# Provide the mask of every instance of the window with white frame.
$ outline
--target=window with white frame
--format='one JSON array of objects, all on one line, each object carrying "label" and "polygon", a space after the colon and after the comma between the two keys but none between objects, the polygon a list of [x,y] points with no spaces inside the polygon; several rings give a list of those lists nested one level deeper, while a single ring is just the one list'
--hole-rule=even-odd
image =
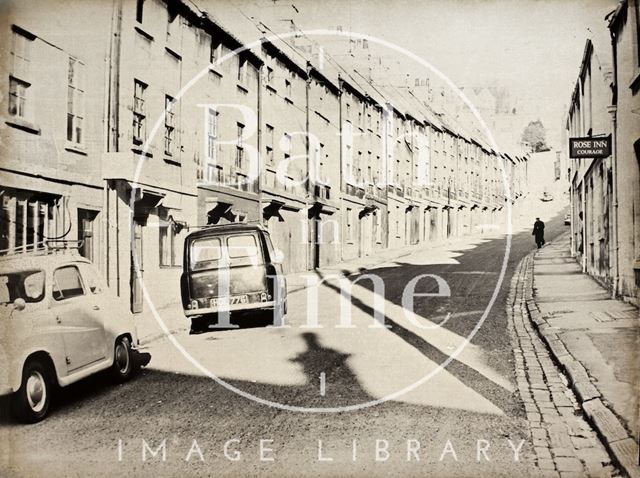
[{"label": "window with white frame", "polygon": [[9,79],[9,115],[25,119],[29,117],[31,105],[29,96],[31,84],[29,80],[31,57],[31,46],[34,39],[24,32],[14,29],[12,32],[12,47],[11,51],[12,61],[11,71]]},{"label": "window with white frame", "polygon": [[164,142],[165,154],[168,156],[173,156],[175,151],[175,123],[174,100],[170,95],[165,95],[165,111],[164,134]]},{"label": "window with white frame", "polygon": [[353,209],[349,208],[347,208],[347,220],[346,229],[347,241],[349,242],[353,242],[354,238],[354,220]]},{"label": "window with white frame", "polygon": [[73,57],[69,57],[68,72],[68,87],[67,110],[67,140],[73,143],[79,144],[83,144],[84,97],[84,64]]},{"label": "window with white frame", "polygon": [[218,126],[218,112],[212,108],[208,108],[207,113],[206,138],[206,156],[208,164],[215,164],[217,157],[217,148]]},{"label": "window with white frame", "polygon": [[284,159],[286,160],[290,158],[292,146],[292,136],[288,133],[284,133],[283,136],[282,147],[284,154]]},{"label": "window with white frame", "polygon": [[292,87],[291,82],[289,79],[285,79],[285,98],[290,99],[291,99],[292,91]]},{"label": "window with white frame", "polygon": [[317,162],[316,162],[318,169],[318,177],[321,183],[325,184],[329,183],[326,177],[325,167],[326,169],[325,159],[324,144],[318,142],[317,151]]},{"label": "window with white frame", "polygon": [[145,101],[147,85],[139,80],[134,80],[134,91],[133,114],[133,143],[136,145],[140,145],[146,140],[146,112]]},{"label": "window with white frame", "polygon": [[217,39],[212,36],[210,43],[210,62],[213,66],[218,61],[219,61],[222,55],[222,43]]},{"label": "window with white frame", "polygon": [[352,148],[349,144],[345,146],[345,175],[347,183],[353,183],[353,161]]},{"label": "window with white frame", "polygon": [[274,127],[266,123],[265,154],[266,152],[266,165],[274,165],[274,155],[273,151],[274,139]]},{"label": "window with white frame", "polygon": [[244,171],[244,130],[245,126],[241,123],[237,122],[237,141],[236,154],[235,165],[236,169],[240,171]]},{"label": "window with white frame", "polygon": [[246,85],[247,79],[247,62],[246,58],[239,57],[238,60],[238,73],[237,78],[238,82],[242,84],[242,85]]},{"label": "window with white frame", "polygon": [[163,267],[176,267],[181,265],[181,256],[178,245],[181,241],[177,240],[174,223],[170,220],[161,220],[159,227],[159,264]]}]

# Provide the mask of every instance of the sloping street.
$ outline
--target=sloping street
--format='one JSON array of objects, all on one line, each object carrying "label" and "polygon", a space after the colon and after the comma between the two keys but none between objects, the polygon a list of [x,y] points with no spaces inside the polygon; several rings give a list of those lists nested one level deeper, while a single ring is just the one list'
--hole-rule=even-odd
[{"label": "sloping street", "polygon": [[[285,327],[267,327],[255,320],[232,330],[214,330],[193,336],[183,331],[172,337],[199,366],[192,364],[167,337],[149,344],[141,350],[151,355],[151,362],[134,381],[117,387],[103,386],[99,376],[64,390],[49,420],[33,426],[6,425],[4,432],[10,440],[14,474],[114,475],[131,471],[144,476],[172,476],[185,466],[192,474],[296,476],[296,468],[303,467],[317,475],[338,476],[368,474],[379,477],[390,473],[466,475],[470,472],[498,476],[539,476],[542,471],[555,473],[539,449],[544,444],[555,453],[550,440],[531,419],[531,404],[523,392],[524,370],[533,364],[521,360],[532,348],[538,355],[539,380],[531,384],[536,400],[547,385],[539,370],[552,371],[556,369],[536,337],[513,339],[513,321],[509,314],[510,286],[519,261],[531,250],[532,237],[527,229],[514,235],[505,276],[488,316],[468,345],[441,371],[437,370],[473,331],[494,291],[504,253],[505,237],[471,242],[446,251],[423,250],[363,273],[378,275],[384,282],[384,321],[388,328],[371,327],[379,301],[374,300],[371,283],[350,275],[353,291],[351,327],[340,327],[340,280],[329,279],[322,285],[292,292]],[[451,297],[417,297],[414,322],[406,318],[400,305],[403,287],[418,274],[440,275],[451,288]],[[581,439],[589,441],[589,473],[603,477],[613,472],[608,456],[584,421]],[[317,291],[318,326],[309,325],[305,305]],[[547,225],[549,240],[566,229],[558,216]],[[578,457],[573,453],[561,471],[584,471]],[[562,405],[572,407],[569,397],[555,390],[547,402],[563,400]],[[556,371],[551,386],[566,387]],[[397,393],[426,377],[430,378],[406,393]],[[231,391],[231,387],[254,397],[254,401]],[[225,386],[206,376],[213,373]],[[430,291],[424,285],[415,292]]]}]

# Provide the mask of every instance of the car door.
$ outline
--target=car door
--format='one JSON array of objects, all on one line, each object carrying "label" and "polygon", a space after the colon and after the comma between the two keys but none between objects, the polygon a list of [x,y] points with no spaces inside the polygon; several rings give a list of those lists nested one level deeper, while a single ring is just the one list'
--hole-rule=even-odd
[{"label": "car door", "polygon": [[78,263],[91,310],[98,316],[104,332],[103,336],[104,340],[105,353],[108,354],[113,347],[115,338],[113,335],[116,331],[110,324],[114,323],[118,317],[113,317],[114,314],[119,314],[126,313],[114,301],[105,282],[98,272],[95,266],[90,263]]},{"label": "car door", "polygon": [[65,265],[54,270],[52,278],[52,308],[63,337],[68,372],[72,372],[101,360],[105,358],[104,321],[103,323],[101,312],[87,292],[91,293],[84,284],[79,270],[76,265]]}]

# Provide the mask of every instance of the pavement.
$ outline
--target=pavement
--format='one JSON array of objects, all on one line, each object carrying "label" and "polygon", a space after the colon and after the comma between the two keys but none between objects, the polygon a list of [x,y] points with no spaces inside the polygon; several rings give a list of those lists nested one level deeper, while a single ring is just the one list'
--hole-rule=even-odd
[{"label": "pavement", "polygon": [[582,272],[579,264],[571,257],[568,233],[562,235],[533,254],[527,266],[529,272],[526,306],[532,322],[549,348],[556,363],[567,377],[583,412],[594,427],[618,464],[630,476],[640,476],[638,448],[640,371],[640,326],[637,309],[627,303],[611,298],[611,294],[592,278]]},{"label": "pavement", "polygon": [[514,350],[516,379],[519,395],[525,409],[531,435],[531,440],[538,467],[541,475],[558,477],[608,476],[614,472],[609,457],[598,438],[597,434],[580,411],[579,399],[571,389],[562,369],[553,362],[552,355],[536,330],[529,316],[526,302],[531,283],[532,269],[532,260],[530,254],[521,261],[512,280],[511,293],[507,304],[512,315],[512,324],[516,342]]}]

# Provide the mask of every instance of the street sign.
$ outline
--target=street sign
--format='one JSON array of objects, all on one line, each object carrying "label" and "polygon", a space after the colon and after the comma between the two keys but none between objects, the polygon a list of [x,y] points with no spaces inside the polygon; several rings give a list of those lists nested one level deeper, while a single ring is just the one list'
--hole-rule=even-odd
[{"label": "street sign", "polygon": [[595,138],[591,137],[575,138],[569,138],[569,158],[605,158],[611,155],[612,141],[611,134],[610,136]]}]

